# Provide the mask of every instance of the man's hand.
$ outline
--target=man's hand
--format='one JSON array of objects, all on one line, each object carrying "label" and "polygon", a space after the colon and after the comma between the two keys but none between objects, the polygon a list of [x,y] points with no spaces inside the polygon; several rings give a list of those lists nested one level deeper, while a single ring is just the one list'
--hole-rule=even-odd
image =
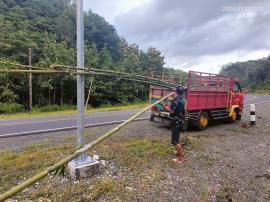
[{"label": "man's hand", "polygon": [[165,110],[170,111],[171,111],[170,106],[164,106]]}]

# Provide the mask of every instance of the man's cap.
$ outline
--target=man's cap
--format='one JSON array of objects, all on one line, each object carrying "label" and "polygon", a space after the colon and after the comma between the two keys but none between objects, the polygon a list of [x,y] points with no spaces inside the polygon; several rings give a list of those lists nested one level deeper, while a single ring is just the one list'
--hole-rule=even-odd
[{"label": "man's cap", "polygon": [[181,86],[176,87],[176,90],[175,90],[177,94],[181,94],[180,95],[184,93],[185,91],[185,89]]}]

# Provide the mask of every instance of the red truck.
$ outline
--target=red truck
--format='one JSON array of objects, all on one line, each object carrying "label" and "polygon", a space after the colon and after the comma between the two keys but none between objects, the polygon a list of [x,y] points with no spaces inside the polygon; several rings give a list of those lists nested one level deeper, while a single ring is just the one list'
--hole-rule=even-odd
[{"label": "red truck", "polygon": [[[241,118],[243,107],[244,94],[243,94],[239,83],[240,79],[229,76],[207,73],[191,71],[188,74],[185,86],[187,89],[184,96],[185,102],[185,127],[192,125],[196,126],[200,130],[206,129],[210,121],[221,119],[226,119],[233,123],[237,120],[241,120]],[[171,121],[170,113],[166,111],[165,106],[169,106],[173,96],[162,103],[155,106],[151,109],[152,112],[150,120],[156,122],[160,122],[169,124]],[[163,88],[154,86],[150,86],[150,101],[153,102],[174,91],[174,89]]]}]

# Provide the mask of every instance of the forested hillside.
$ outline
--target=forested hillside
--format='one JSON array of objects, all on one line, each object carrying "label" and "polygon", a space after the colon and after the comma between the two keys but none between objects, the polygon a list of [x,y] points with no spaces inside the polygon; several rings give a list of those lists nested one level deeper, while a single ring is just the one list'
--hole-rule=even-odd
[{"label": "forested hillside", "polygon": [[[28,48],[32,48],[32,65],[45,67],[52,63],[70,65],[76,65],[76,6],[72,0],[0,0],[0,60],[6,60],[23,64],[28,64]],[[128,44],[123,38],[119,37],[113,26],[108,23],[100,16],[89,11],[84,13],[85,35],[85,66],[91,66],[97,68],[110,69],[147,75],[152,71],[166,71],[164,68],[164,58],[159,51],[154,48],[150,48],[145,52],[139,49],[138,45],[132,44]],[[61,75],[54,76],[44,75],[35,75],[33,78],[33,101],[35,106],[42,106],[52,104],[76,104],[76,81],[74,77]],[[148,85],[123,81],[121,80],[117,81],[110,79],[95,79],[94,82],[92,96],[90,102],[94,107],[99,105],[132,102],[139,100],[147,100],[148,92]],[[27,75],[1,75],[0,76],[0,103],[11,103],[16,102],[26,106],[28,102],[28,79]],[[86,78],[86,85],[88,88],[91,78]]]},{"label": "forested hillside", "polygon": [[265,58],[257,60],[251,60],[246,62],[242,62],[232,63],[227,65],[223,67],[220,73],[223,74],[240,77],[242,86],[249,89],[250,90],[270,90],[270,56],[267,58]]}]

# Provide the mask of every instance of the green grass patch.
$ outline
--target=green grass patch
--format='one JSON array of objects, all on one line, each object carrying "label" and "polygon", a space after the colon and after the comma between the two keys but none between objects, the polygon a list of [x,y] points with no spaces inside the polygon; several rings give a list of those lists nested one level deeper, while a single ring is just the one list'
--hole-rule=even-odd
[{"label": "green grass patch", "polygon": [[106,176],[102,178],[101,178],[96,181],[94,186],[92,190],[89,193],[89,197],[88,195],[87,199],[92,201],[93,200],[95,201],[102,198],[108,196],[106,197],[112,198],[110,197],[116,198],[122,195],[125,195],[126,190],[125,189],[124,185],[124,181],[114,180],[112,177]]},{"label": "green grass patch", "polygon": [[223,180],[225,181],[223,185],[219,191],[217,192],[216,197],[217,201],[220,202],[227,201],[236,202],[238,201],[234,195],[234,190],[230,184],[227,180],[228,179]]},{"label": "green grass patch", "polygon": [[184,151],[187,152],[189,152],[191,150],[201,149],[201,148],[203,145],[203,143],[207,137],[202,135],[196,135],[190,134],[185,136],[181,139],[181,143],[182,143],[184,147]]},{"label": "green grass patch", "polygon": [[[132,179],[125,176],[116,179],[106,173],[102,173],[91,181],[83,180],[76,183],[70,180],[62,185],[61,181],[66,179],[56,175],[56,179],[49,177],[39,182],[40,186],[31,186],[27,192],[18,194],[15,198],[21,200],[30,199],[36,200],[38,199],[43,200],[49,199],[53,201],[81,200],[82,201],[105,201],[129,200],[132,195],[134,190],[127,190],[126,187],[133,178],[137,180],[140,179],[140,184],[136,185],[139,190],[147,190],[156,183],[167,179],[163,170],[165,166],[170,166],[167,161],[171,161],[171,156],[174,149],[170,144],[170,137],[154,138],[122,138],[120,139],[111,139],[95,147],[95,151],[100,155],[101,159],[109,160],[115,162],[118,169],[123,169],[123,172],[132,172]],[[0,153],[0,194],[8,190],[13,186],[29,178],[67,156],[68,154],[73,152],[76,149],[70,144],[63,144],[56,146],[50,146],[50,142],[45,141],[40,143],[28,145],[19,152],[15,150],[8,150]]]},{"label": "green grass patch", "polygon": [[110,160],[115,162],[118,168],[125,170],[125,172],[132,173],[136,180],[140,180],[140,183],[136,185],[137,189],[146,191],[148,190],[157,183],[167,179],[167,177],[164,171],[165,168],[173,166],[173,164],[171,160],[174,149],[170,143],[170,137],[155,138],[151,137],[152,138],[127,138],[116,141],[111,141],[105,144],[102,144],[97,147],[96,150],[100,155],[102,159]]},{"label": "green grass patch", "polygon": [[170,143],[169,138],[163,139],[159,139],[137,138],[130,138],[122,141],[121,142],[117,141],[113,142],[109,142],[108,144],[100,144],[97,148],[97,150],[100,154],[102,159],[109,160],[113,159],[117,162],[119,166],[127,168],[131,171],[139,171],[143,168],[150,167],[154,164],[161,159],[165,159],[165,161],[160,162],[166,162],[166,158],[172,154],[174,150]]},{"label": "green grass patch", "polygon": [[196,156],[195,159],[201,162],[204,166],[208,167],[213,166],[216,161],[216,160],[208,155],[206,155],[200,154]]},{"label": "green grass patch", "polygon": [[1,183],[0,189],[0,193],[1,193],[7,190],[12,186],[25,179],[34,175],[66,156],[74,150],[74,146],[65,144],[54,147],[47,148],[44,146],[49,143],[47,142],[37,144],[29,145],[22,150],[20,153],[15,150],[9,150],[0,152],[0,185]]}]

